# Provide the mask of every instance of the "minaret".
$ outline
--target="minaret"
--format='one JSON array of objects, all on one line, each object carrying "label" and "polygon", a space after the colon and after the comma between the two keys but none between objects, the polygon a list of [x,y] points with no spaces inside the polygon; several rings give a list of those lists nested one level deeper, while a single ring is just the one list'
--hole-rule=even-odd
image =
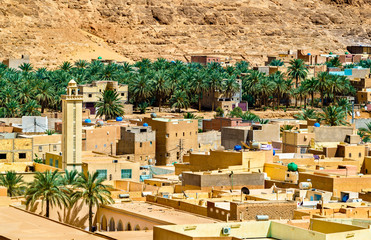
[{"label": "minaret", "polygon": [[67,94],[62,96],[62,113],[63,117],[62,121],[62,166],[64,170],[70,170],[75,169],[81,172],[82,170],[81,151],[82,153],[82,106],[83,96],[78,94],[78,89],[77,84],[73,79],[68,83],[67,90]]}]

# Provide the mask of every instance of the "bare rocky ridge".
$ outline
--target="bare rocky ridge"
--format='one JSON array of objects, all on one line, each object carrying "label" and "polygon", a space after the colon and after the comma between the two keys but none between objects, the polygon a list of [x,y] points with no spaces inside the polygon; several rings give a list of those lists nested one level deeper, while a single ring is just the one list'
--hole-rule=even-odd
[{"label": "bare rocky ridge", "polygon": [[351,44],[371,44],[371,0],[222,0],[62,0],[0,0],[0,58],[17,57],[25,53],[31,55],[32,63],[38,66],[55,66],[66,60],[87,59],[99,56],[121,60],[134,61],[143,58],[155,59],[161,56],[167,58],[185,60],[184,56],[198,53],[223,55],[237,59],[245,59],[256,63],[262,60],[261,55],[291,49],[301,48],[344,53],[345,46]]}]

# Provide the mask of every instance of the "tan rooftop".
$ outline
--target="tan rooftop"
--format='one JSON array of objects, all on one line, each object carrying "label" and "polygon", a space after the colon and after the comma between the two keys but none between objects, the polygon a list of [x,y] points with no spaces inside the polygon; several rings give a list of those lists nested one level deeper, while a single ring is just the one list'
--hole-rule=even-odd
[{"label": "tan rooftop", "polygon": [[67,225],[61,224],[51,220],[29,213],[23,211],[12,207],[0,207],[0,224],[1,228],[0,235],[10,239],[35,240],[48,240],[52,239],[54,240],[59,239],[64,240],[68,239],[81,240],[100,240],[106,238],[99,237],[93,234],[89,233],[85,231],[74,228]]},{"label": "tan rooftop", "polygon": [[143,216],[141,217],[151,218],[164,223],[165,224],[187,224],[210,223],[220,222],[214,219],[198,216],[184,212],[177,211],[173,209],[152,204],[144,202],[130,202],[132,203],[115,204],[103,207],[106,208],[112,208],[133,214]]}]

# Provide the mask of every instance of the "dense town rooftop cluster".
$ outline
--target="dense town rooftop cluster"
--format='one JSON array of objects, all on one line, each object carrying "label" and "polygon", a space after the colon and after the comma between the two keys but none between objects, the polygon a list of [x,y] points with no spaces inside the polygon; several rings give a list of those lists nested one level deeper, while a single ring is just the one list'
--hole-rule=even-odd
[{"label": "dense town rooftop cluster", "polygon": [[154,62],[143,60],[133,65],[97,59],[91,62],[79,61],[73,65],[66,62],[57,70],[33,69],[27,56],[19,60],[5,61],[1,69],[0,138],[0,225],[5,230],[0,232],[4,238],[37,239],[210,239],[299,239],[371,239],[371,154],[370,143],[371,131],[369,90],[371,86],[370,63],[371,46],[348,48],[344,54],[320,53],[298,50],[267,57],[266,66],[251,67],[247,62],[227,63],[217,56],[194,56],[189,64],[158,59]]}]

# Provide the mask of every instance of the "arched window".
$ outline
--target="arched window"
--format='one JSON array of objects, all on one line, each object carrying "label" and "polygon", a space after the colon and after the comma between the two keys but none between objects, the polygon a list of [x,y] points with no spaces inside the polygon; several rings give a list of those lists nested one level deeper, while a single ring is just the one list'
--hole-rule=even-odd
[{"label": "arched window", "polygon": [[128,222],[126,226],[125,231],[131,231],[132,230],[130,222]]},{"label": "arched window", "polygon": [[101,219],[101,230],[106,231],[107,231],[107,220],[105,216],[103,215]]},{"label": "arched window", "polygon": [[121,220],[119,220],[117,227],[117,231],[123,231],[124,229],[123,228],[123,224]]},{"label": "arched window", "polygon": [[109,231],[115,231],[115,222],[113,218],[111,218],[109,224]]},{"label": "arched window", "polygon": [[136,231],[140,231],[140,226],[138,224],[136,225],[134,230]]}]

